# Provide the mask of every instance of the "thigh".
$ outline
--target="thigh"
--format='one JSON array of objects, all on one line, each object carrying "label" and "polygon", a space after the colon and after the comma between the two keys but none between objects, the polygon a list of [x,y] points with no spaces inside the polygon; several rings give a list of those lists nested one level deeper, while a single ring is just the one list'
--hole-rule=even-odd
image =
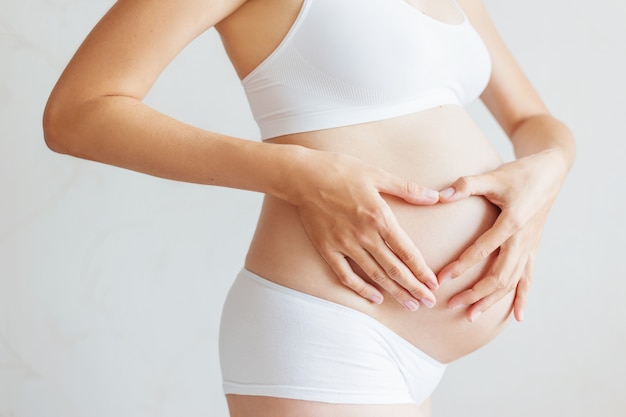
[{"label": "thigh", "polygon": [[230,417],[378,417],[382,416],[405,417],[430,417],[430,399],[426,400],[422,405],[418,406],[414,404],[392,404],[370,405],[336,404],[269,397],[237,395],[226,395],[230,413]]}]

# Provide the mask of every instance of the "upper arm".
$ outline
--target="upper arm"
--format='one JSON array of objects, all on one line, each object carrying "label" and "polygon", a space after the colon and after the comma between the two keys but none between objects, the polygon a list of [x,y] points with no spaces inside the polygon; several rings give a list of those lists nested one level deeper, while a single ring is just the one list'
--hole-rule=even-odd
[{"label": "upper arm", "polygon": [[488,85],[481,96],[482,100],[506,133],[510,136],[517,126],[526,119],[535,115],[548,113],[547,108],[517,62],[507,48],[490,18],[481,0],[458,0],[458,2],[483,40],[487,47],[492,61],[492,73]]},{"label": "upper arm", "polygon": [[188,43],[238,8],[246,0],[118,0],[93,29],[84,41],[66,68],[54,89],[49,102],[59,105],[67,111],[72,107],[99,97],[111,95],[122,95],[142,100],[165,67]]}]

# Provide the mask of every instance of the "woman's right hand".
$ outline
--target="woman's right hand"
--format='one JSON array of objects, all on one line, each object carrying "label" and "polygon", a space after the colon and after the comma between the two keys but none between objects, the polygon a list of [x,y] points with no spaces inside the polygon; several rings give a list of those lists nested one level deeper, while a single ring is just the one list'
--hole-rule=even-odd
[{"label": "woman's right hand", "polygon": [[[343,284],[365,298],[375,303],[381,303],[383,299],[382,288],[409,310],[416,311],[421,303],[431,308],[437,300],[431,290],[438,287],[438,281],[434,273],[426,264],[419,250],[400,226],[394,214],[381,194],[393,195],[415,205],[432,205],[440,201],[438,192],[397,177],[381,169],[369,165],[354,157],[342,154],[307,149],[292,163],[285,180],[285,187],[291,203],[297,206],[301,220],[313,244]],[[347,260],[353,261],[379,288],[365,281],[353,269]]]}]

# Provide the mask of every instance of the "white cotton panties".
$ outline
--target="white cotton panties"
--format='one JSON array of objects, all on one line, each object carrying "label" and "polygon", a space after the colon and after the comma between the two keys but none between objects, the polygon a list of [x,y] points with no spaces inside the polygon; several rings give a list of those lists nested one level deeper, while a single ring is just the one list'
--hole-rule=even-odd
[{"label": "white cotton panties", "polygon": [[219,344],[224,393],[230,394],[266,396],[342,404],[391,404],[414,403],[419,405],[431,395],[440,380],[446,366],[430,357],[372,317],[347,307],[288,288],[267,280],[244,269],[240,272],[229,293],[222,314]]}]

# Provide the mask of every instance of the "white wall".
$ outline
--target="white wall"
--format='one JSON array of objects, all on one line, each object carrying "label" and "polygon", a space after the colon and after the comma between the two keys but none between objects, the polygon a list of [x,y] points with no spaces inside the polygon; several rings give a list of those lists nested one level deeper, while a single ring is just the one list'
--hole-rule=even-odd
[{"label": "white wall", "polygon": [[[240,268],[261,197],[252,193],[171,182],[48,152],[42,139],[40,119],[48,93],[80,41],[112,2],[65,0],[0,1],[0,417],[227,416],[220,385],[216,340],[221,305],[234,274]],[[626,72],[624,3],[617,0],[593,3],[580,0],[506,2],[487,0],[488,7],[507,42],[555,114],[572,127],[578,140],[578,159],[547,225],[526,322],[512,325],[492,344],[451,366],[435,398],[435,417],[626,416],[623,376],[626,372],[626,302],[626,268],[622,253],[626,247],[624,135]],[[160,79],[147,101],[158,109],[193,124],[237,136],[258,138],[236,78],[213,32],[207,33],[185,50]],[[471,109],[502,152],[508,154],[506,141],[479,104]]]}]

